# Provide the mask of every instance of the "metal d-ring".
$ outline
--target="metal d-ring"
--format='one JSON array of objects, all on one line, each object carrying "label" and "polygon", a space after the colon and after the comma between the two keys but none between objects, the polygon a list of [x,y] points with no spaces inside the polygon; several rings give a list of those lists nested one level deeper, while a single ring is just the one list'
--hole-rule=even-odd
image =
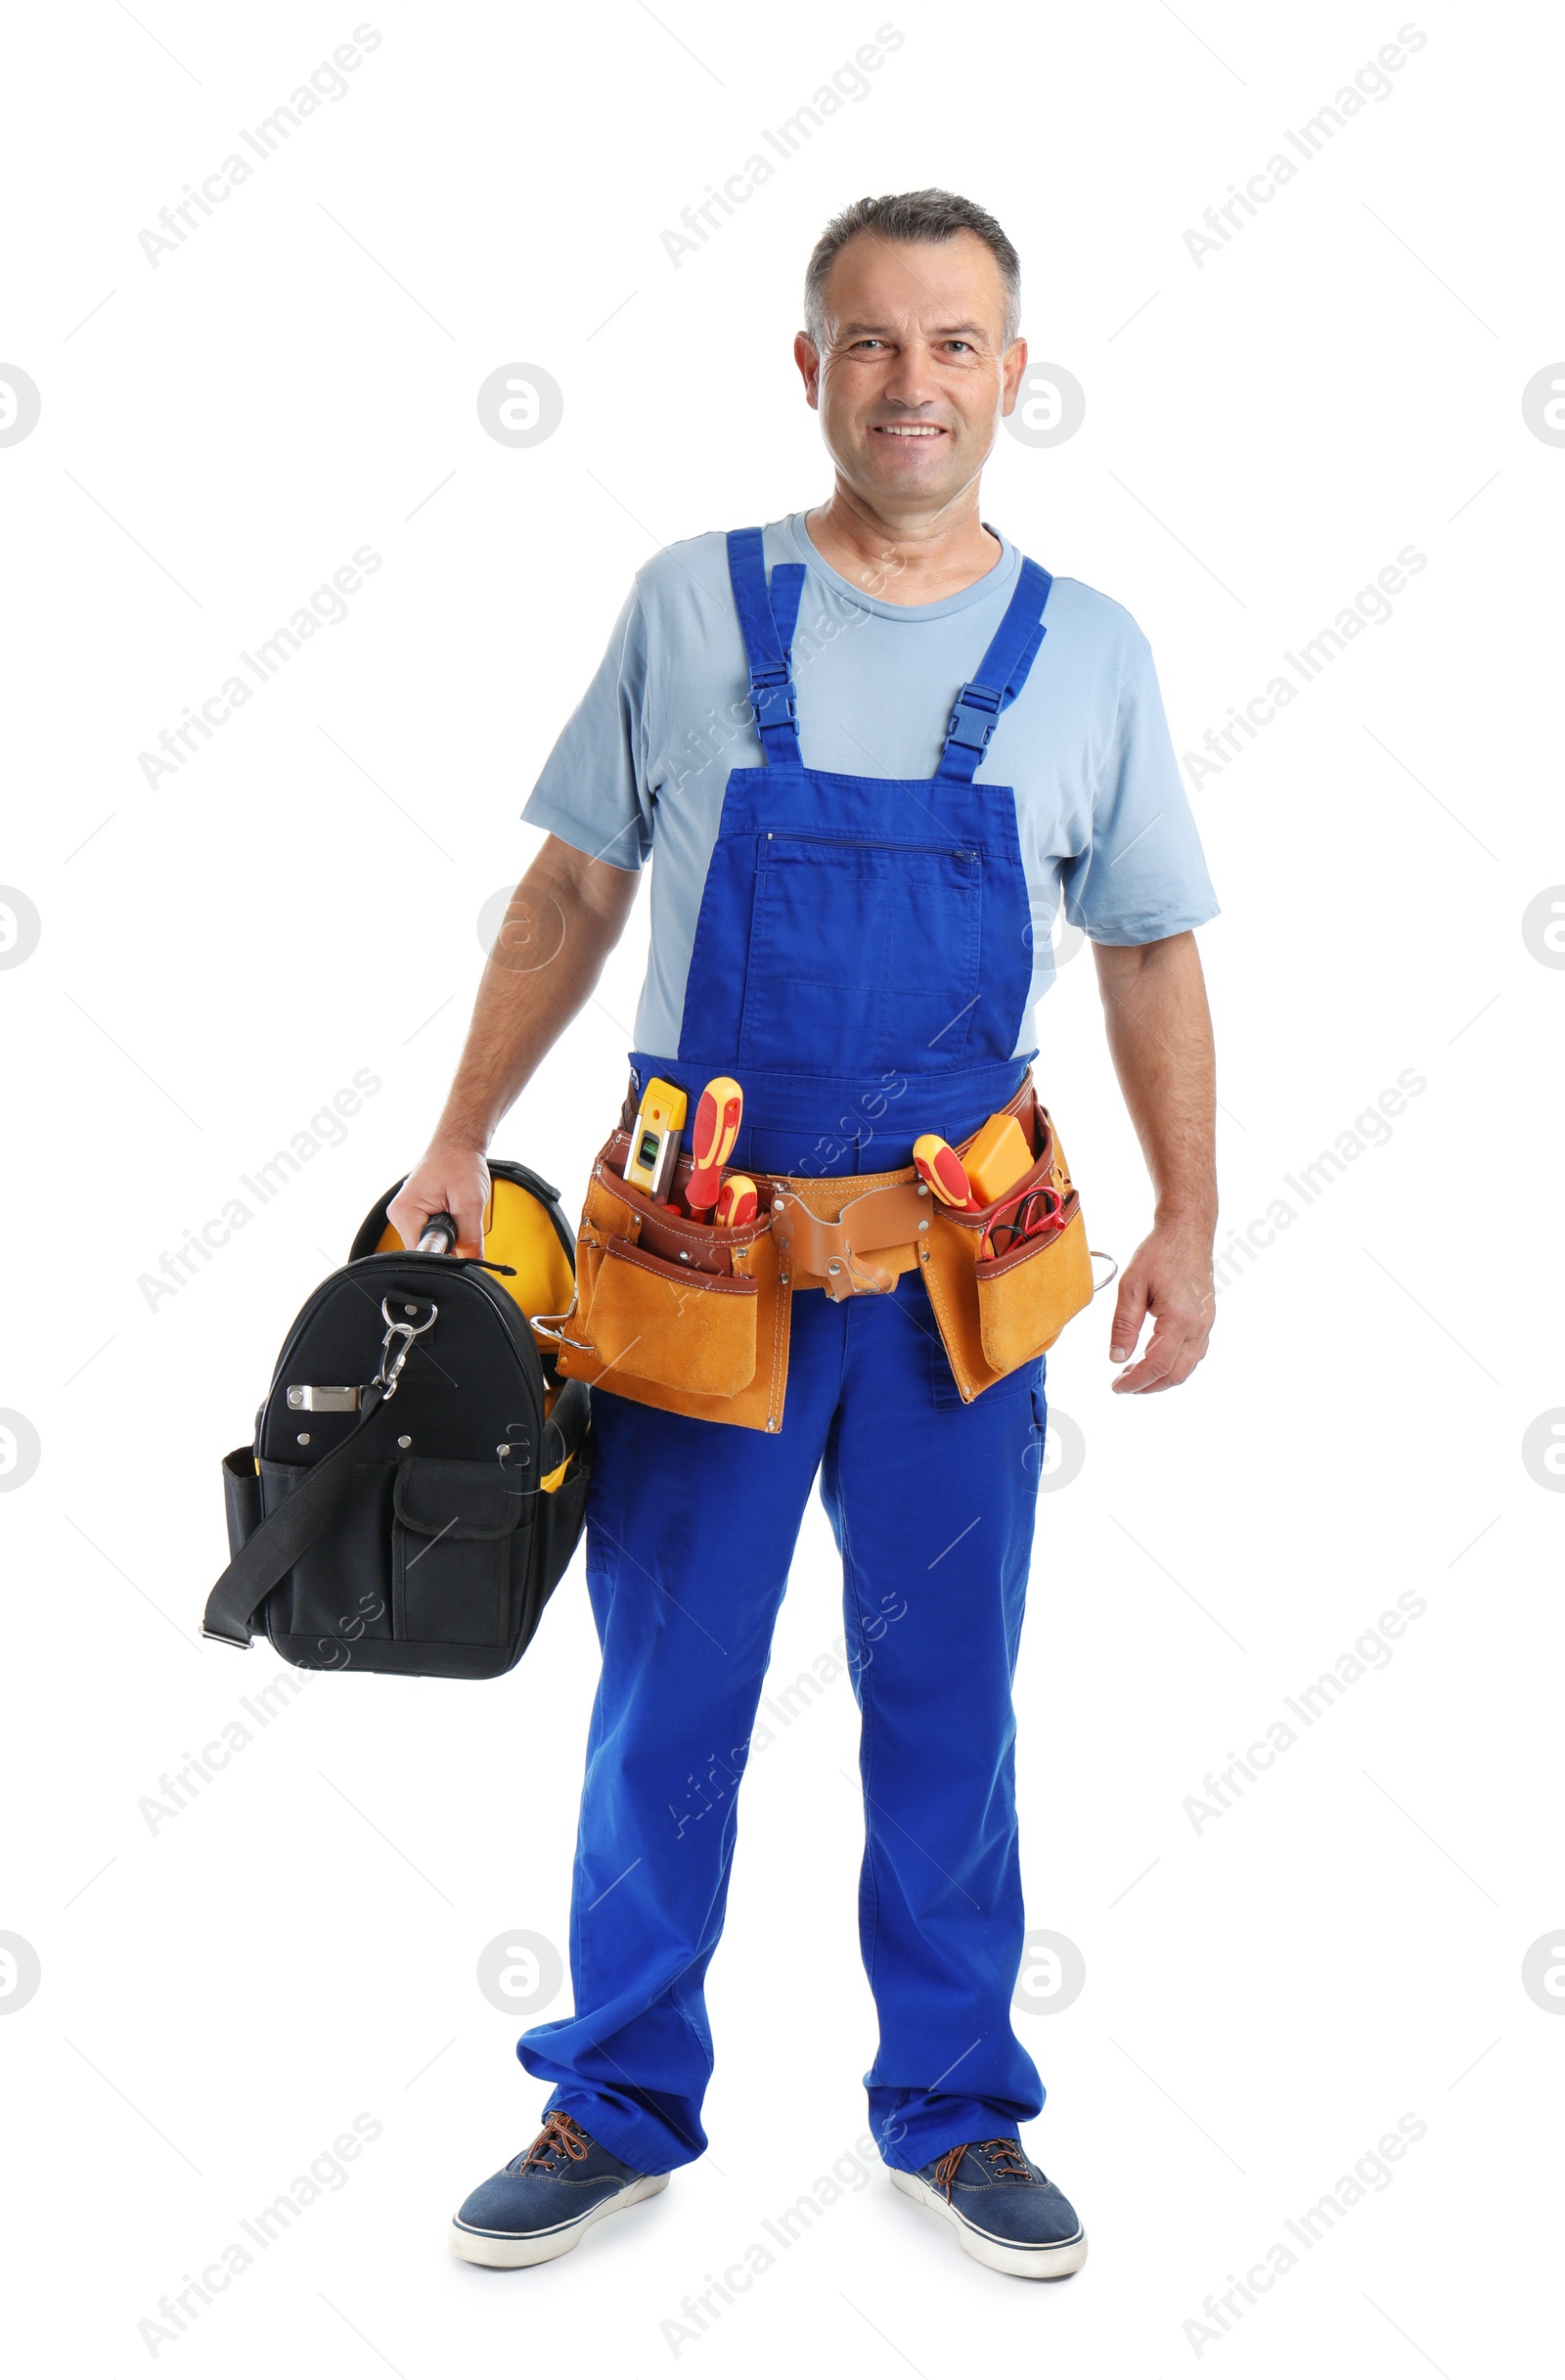
[{"label": "metal d-ring", "polygon": [[[588,1353],[597,1353],[591,1343],[571,1337],[563,1331],[562,1325],[577,1312],[578,1296],[574,1288],[571,1304],[562,1314],[529,1314],[527,1318],[530,1326],[541,1335],[561,1346],[569,1346]],[[556,1323],[561,1326],[555,1329],[549,1326]]]}]

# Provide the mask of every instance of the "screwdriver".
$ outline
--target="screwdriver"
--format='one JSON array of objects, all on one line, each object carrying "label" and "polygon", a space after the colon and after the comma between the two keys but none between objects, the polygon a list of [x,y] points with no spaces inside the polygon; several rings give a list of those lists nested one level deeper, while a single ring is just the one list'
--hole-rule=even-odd
[{"label": "screwdriver", "polygon": [[718,1199],[724,1163],[735,1145],[742,1116],[742,1091],[735,1078],[720,1076],[709,1081],[700,1097],[690,1141],[694,1166],[684,1190],[692,1217],[704,1216]]},{"label": "screwdriver", "polygon": [[743,1226],[753,1220],[758,1209],[758,1191],[754,1181],[745,1174],[731,1173],[724,1180],[716,1201],[713,1220],[720,1227]]},{"label": "screwdriver", "polygon": [[950,1144],[941,1136],[925,1133],[915,1142],[912,1159],[919,1176],[941,1202],[954,1208],[968,1211],[975,1210],[979,1203],[973,1196],[965,1170]]}]

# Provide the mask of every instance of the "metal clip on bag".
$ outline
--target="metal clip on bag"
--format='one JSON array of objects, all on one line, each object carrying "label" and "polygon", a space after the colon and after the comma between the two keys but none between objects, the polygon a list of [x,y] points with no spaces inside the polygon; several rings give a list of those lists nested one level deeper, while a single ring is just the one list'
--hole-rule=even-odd
[{"label": "metal clip on bag", "polygon": [[[559,1372],[660,1409],[775,1432],[782,1426],[792,1292],[817,1286],[833,1299],[889,1291],[903,1272],[919,1267],[958,1388],[965,1401],[1045,1351],[1095,1293],[1080,1205],[1047,1110],[1038,1103],[1030,1072],[1009,1104],[1035,1151],[1033,1167],[1000,1201],[967,1215],[933,1201],[912,1167],[871,1176],[773,1177],[748,1168],[757,1184],[759,1210],[752,1224],[727,1231],[670,1212],[624,1180],[632,1100],[593,1165],[576,1249],[577,1298],[571,1311],[534,1315],[534,1325],[559,1342]],[[1051,1190],[1049,1226],[994,1257],[982,1256],[985,1230],[1034,1188]],[[687,1182],[693,1161],[682,1152],[676,1168],[675,1189]]]},{"label": "metal clip on bag", "polygon": [[522,1655],[582,1533],[593,1449],[588,1389],[558,1377],[553,1344],[529,1327],[529,1310],[570,1299],[573,1238],[554,1189],[524,1167],[491,1160],[492,1195],[484,1220],[485,1259],[454,1258],[452,1218],[434,1216],[417,1250],[407,1251],[384,1216],[397,1184],[362,1224],[347,1265],[328,1278],[305,1304],[284,1345],[251,1446],[234,1450],[222,1462],[232,1561],[207,1599],[202,1635],[245,1648],[259,1626],[284,1659],[307,1668],[474,1678],[500,1676]]}]

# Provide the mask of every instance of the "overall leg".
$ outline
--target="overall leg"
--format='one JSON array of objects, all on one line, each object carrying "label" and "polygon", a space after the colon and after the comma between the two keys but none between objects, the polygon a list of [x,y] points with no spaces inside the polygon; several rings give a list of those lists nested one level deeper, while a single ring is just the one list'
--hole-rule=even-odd
[{"label": "overall leg", "polygon": [[778,1606],[840,1384],[842,1313],[820,1294],[795,1297],[783,1428],[777,1435],[657,1412],[601,1390],[593,1400],[600,1446],[588,1511],[588,1582],[604,1658],[589,1736],[573,1883],[570,1944],[574,2016],[530,2028],[517,2044],[523,2066],[556,2086],[547,2107],[563,2109],[615,2155],[645,2174],[662,2172],[694,2158],[707,2144],[698,2114],[713,2061],[702,1992],[706,1968],[721,1933],[736,1832],[737,1788],[746,1761]]},{"label": "overall leg", "polygon": [[1044,2104],[1038,2071],[1013,2033],[1009,2011],[1025,1934],[1014,1797],[1012,1684],[1029,1569],[1044,1417],[1041,1361],[963,1406],[955,1387],[920,1280],[907,1275],[894,1294],[851,1301],[842,1399],[825,1457],[822,1490],[843,1558],[846,1623],[862,1646],[854,1681],[862,1714],[861,1762],[868,1837],[861,1883],[861,1944],[880,2024],[878,2052],[867,2078],[872,2131],[888,2163],[914,2172],[959,2141],[1012,2133]]}]

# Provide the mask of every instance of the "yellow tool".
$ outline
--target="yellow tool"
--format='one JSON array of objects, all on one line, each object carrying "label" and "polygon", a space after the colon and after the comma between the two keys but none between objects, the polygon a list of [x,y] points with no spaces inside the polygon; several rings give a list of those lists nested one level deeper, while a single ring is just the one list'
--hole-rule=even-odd
[{"label": "yellow tool", "polygon": [[756,1215],[758,1203],[757,1187],[752,1178],[740,1173],[731,1173],[725,1179],[717,1197],[713,1219],[719,1227],[738,1227],[749,1223]]},{"label": "yellow tool", "polygon": [[972,1195],[964,1166],[950,1145],[940,1135],[926,1134],[916,1139],[912,1152],[914,1165],[919,1176],[941,1202],[958,1209],[969,1210],[979,1202]]},{"label": "yellow tool", "polygon": [[1002,1111],[990,1116],[969,1145],[963,1162],[972,1196],[979,1205],[988,1205],[1002,1197],[1032,1166],[1034,1159],[1019,1122],[1013,1114]]},{"label": "yellow tool", "polygon": [[630,1151],[625,1166],[625,1180],[647,1191],[655,1201],[665,1201],[672,1179],[688,1104],[686,1093],[660,1078],[650,1077],[643,1093],[631,1138]]}]

